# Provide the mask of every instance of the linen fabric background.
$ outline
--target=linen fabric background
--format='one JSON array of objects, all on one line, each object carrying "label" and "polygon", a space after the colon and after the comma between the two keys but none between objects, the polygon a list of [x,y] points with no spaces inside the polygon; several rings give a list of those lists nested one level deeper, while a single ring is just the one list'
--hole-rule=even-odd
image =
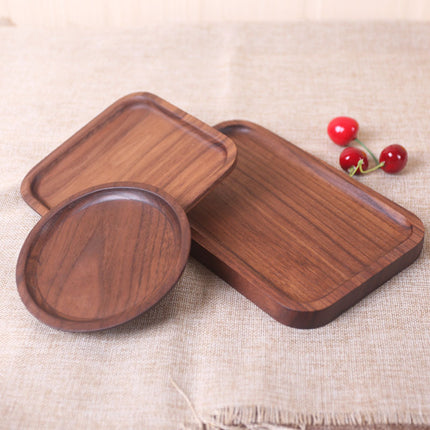
[{"label": "linen fabric background", "polygon": [[192,258],[179,284],[153,309],[123,326],[92,334],[67,333],[48,328],[30,315],[20,300],[15,284],[15,267],[19,251],[28,233],[40,217],[20,198],[20,183],[29,169],[119,97],[135,91],[151,91],[211,125],[237,117],[257,122],[335,166],[341,151],[325,134],[328,121],[337,115],[353,115],[361,124],[360,137],[377,153],[390,143],[401,143],[409,150],[409,163],[404,172],[394,177],[380,171],[357,179],[415,213],[428,228],[430,220],[430,24],[299,24],[263,24],[159,25],[124,31],[63,30],[53,31],[0,27],[0,239],[0,428],[25,429],[127,428],[148,429],[207,428],[279,428],[312,424],[430,424],[429,292],[430,282],[429,245],[426,239],[423,252],[416,262],[327,326],[313,330],[298,330],[281,325]]}]

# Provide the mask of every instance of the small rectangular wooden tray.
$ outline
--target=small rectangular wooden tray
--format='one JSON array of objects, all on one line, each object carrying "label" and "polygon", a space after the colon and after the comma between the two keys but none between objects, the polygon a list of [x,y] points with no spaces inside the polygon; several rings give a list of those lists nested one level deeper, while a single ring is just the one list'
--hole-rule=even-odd
[{"label": "small rectangular wooden tray", "polygon": [[23,180],[21,191],[24,200],[41,215],[67,198],[91,187],[114,182],[131,182],[151,185],[162,189],[176,199],[186,211],[194,205],[207,193],[211,187],[227,175],[234,166],[236,155],[235,145],[226,136],[157,96],[149,93],[135,93],[122,98],[109,107],[34,167]]},{"label": "small rectangular wooden tray", "polygon": [[422,223],[416,216],[374,191],[260,126],[246,121],[229,121],[216,127],[235,142],[238,148],[238,161],[235,170],[189,213],[193,240],[192,255],[281,323],[298,328],[313,328],[326,324],[415,260],[422,249],[424,230]]}]

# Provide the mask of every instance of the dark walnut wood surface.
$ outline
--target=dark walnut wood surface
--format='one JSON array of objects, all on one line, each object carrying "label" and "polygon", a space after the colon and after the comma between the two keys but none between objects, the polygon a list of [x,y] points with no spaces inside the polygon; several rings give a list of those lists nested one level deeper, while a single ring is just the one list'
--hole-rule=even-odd
[{"label": "dark walnut wood surface", "polygon": [[170,196],[155,188],[143,189],[133,184],[115,184],[94,189],[78,197],[74,196],[44,216],[30,233],[21,251],[17,266],[17,282],[20,295],[25,305],[32,314],[45,323],[58,329],[74,331],[93,331],[115,326],[136,317],[156,303],[169,291],[178,280],[187,262],[191,242],[189,224],[184,211]]},{"label": "dark walnut wood surface", "polygon": [[216,127],[233,140],[239,149],[236,169],[188,214],[193,238],[192,255],[281,323],[300,328],[313,328],[326,324],[416,259],[422,248],[424,231],[422,223],[416,216],[340,171],[328,165],[260,126],[248,122],[230,121]]},{"label": "dark walnut wood surface", "polygon": [[233,168],[236,156],[236,149],[233,143],[224,135],[176,107],[154,95],[147,93],[136,93],[124,97],[113,104],[33,168],[23,180],[21,191],[24,200],[41,215],[67,198],[90,187],[112,182],[134,182],[152,185],[164,190],[177,200],[186,211],[197,203],[205,194]]}]

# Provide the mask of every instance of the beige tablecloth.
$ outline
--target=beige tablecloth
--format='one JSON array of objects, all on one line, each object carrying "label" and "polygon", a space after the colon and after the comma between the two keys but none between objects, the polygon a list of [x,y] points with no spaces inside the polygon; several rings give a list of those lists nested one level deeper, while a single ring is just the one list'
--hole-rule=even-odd
[{"label": "beige tablecloth", "polygon": [[361,123],[360,137],[378,153],[385,145],[399,141],[409,149],[410,159],[407,169],[396,177],[379,172],[358,179],[417,214],[428,227],[430,216],[430,24],[281,24],[192,26],[176,24],[116,32],[99,32],[71,30],[53,32],[6,27],[0,29],[0,236],[0,428],[27,429],[125,428],[148,429],[201,428],[204,421],[216,428],[277,428],[283,425],[416,423],[430,425],[430,374],[429,339],[430,272],[428,240],[418,261],[329,325],[310,331],[292,329],[276,322],[197,262],[191,259],[179,284],[152,310],[124,326],[93,334],[64,333],[43,325],[27,312],[16,291],[15,264],[23,241],[39,217],[20,197],[20,181],[33,165],[120,96],[139,90],[150,90],[210,124],[241,117],[261,124],[335,166],[341,150],[326,138],[326,123],[336,115],[351,115]]}]

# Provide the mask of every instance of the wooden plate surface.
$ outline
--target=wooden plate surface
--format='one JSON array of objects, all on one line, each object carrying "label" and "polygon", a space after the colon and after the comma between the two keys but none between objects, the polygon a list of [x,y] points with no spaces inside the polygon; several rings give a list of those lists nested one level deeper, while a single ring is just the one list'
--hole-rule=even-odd
[{"label": "wooden plate surface", "polygon": [[226,136],[157,96],[147,93],[136,93],[124,97],[113,104],[54,151],[32,169],[23,180],[21,191],[24,200],[41,215],[74,194],[82,192],[90,187],[112,182],[134,182],[152,185],[169,193],[186,211],[194,205],[219,181],[233,168],[236,156],[236,147]]},{"label": "wooden plate surface", "polygon": [[120,183],[91,189],[78,197],[74,196],[45,215],[31,231],[21,251],[17,265],[17,284],[20,295],[28,310],[41,321],[55,328],[70,331],[92,331],[112,327],[127,321],[141,314],[160,300],[178,280],[186,264],[190,247],[190,231],[187,218],[181,206],[165,193],[152,187],[142,189],[141,185]]},{"label": "wooden plate surface", "polygon": [[277,320],[292,327],[313,328],[328,323],[395,274],[413,262],[422,250],[424,231],[422,223],[415,215],[338,170],[330,166],[262,127],[246,121],[229,121],[215,127],[234,141],[238,148],[238,161],[235,170],[188,214],[192,232],[192,255],[207,266]]}]

